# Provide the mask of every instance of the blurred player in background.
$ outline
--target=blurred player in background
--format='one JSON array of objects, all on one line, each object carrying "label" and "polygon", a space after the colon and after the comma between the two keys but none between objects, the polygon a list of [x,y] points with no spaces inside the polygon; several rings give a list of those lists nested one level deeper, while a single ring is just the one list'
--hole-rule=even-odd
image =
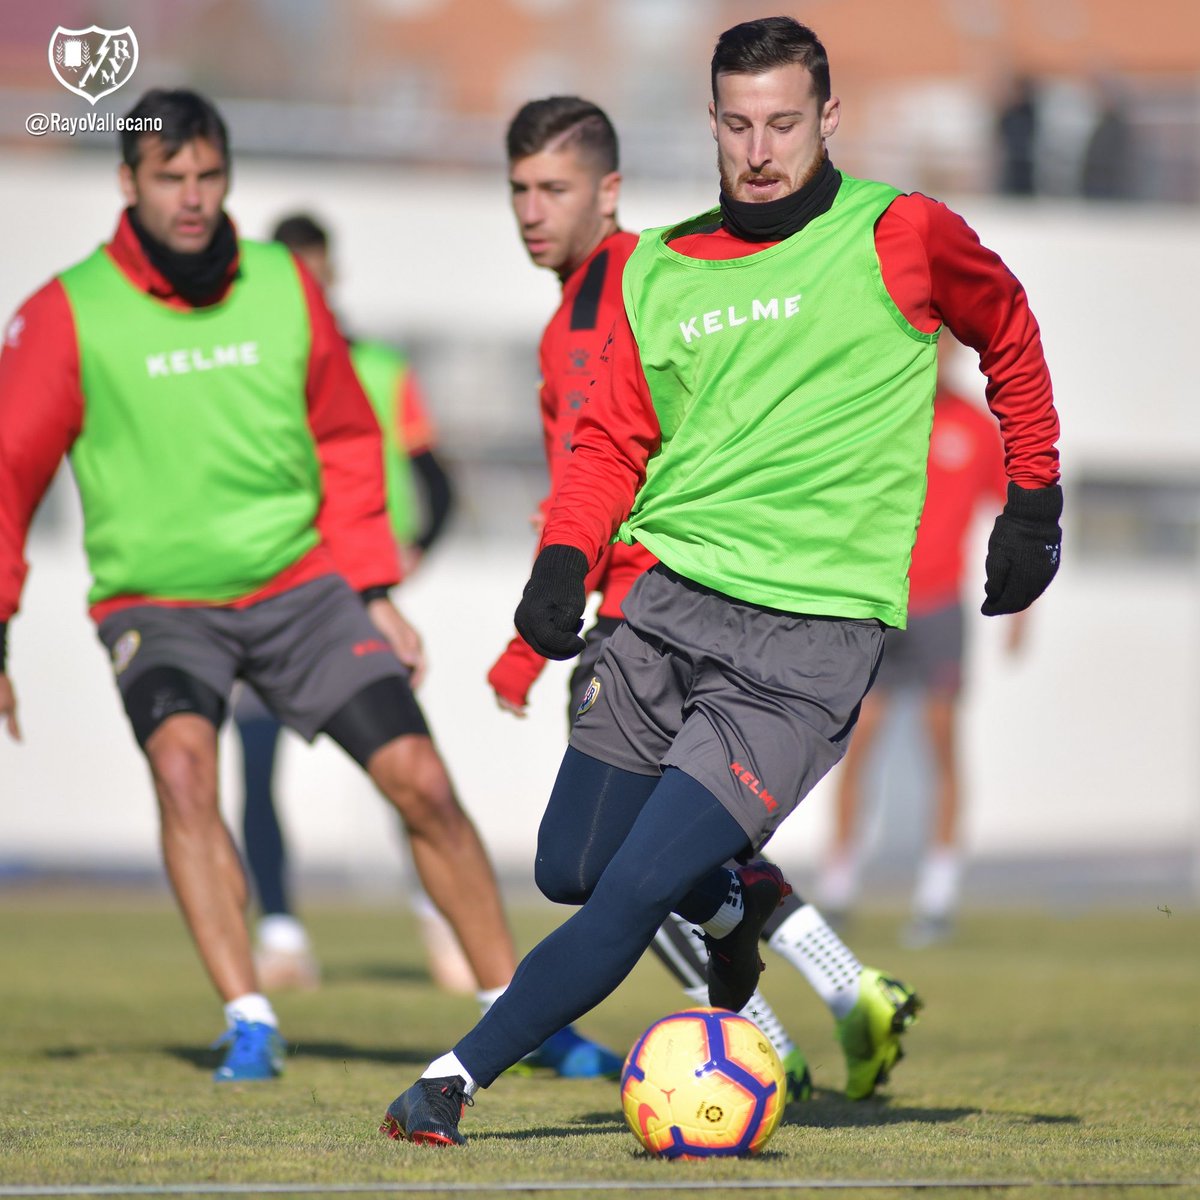
[{"label": "blurred player in background", "polygon": [[710,119],[722,184],[719,207],[678,226],[645,232],[623,268],[624,299],[595,386],[574,428],[571,461],[559,482],[514,623],[534,650],[560,660],[579,654],[587,578],[614,536],[645,545],[661,561],[638,579],[623,604],[624,621],[604,644],[542,821],[535,875],[545,895],[579,909],[525,957],[510,988],[475,1026],[388,1107],[384,1129],[417,1142],[458,1145],[464,1105],[556,1025],[593,1007],[620,985],[671,911],[704,928],[712,1005],[740,1010],[758,985],[760,930],[790,888],[773,865],[755,860],[733,872],[724,863],[751,858],[844,752],[881,657],[884,627],[906,621],[908,566],[924,493],[938,336],[943,324],[978,350],[1005,441],[1009,496],[989,542],[984,613],[1020,611],[1050,585],[1060,556],[1057,420],[1037,327],[1020,284],[956,214],[926,197],[841,174],[825,153],[840,118],[823,46],[812,31],[786,16],[742,23],[720,35],[712,60]]},{"label": "blurred player in background", "polygon": [[[227,1053],[215,1076],[219,1082],[272,1078],[282,1070],[284,1046],[273,1010],[256,981],[245,917],[247,890],[242,864],[218,809],[217,736],[235,678],[247,680],[285,723],[309,740],[324,731],[359,763],[401,815],[424,887],[457,931],[488,1006],[512,978],[515,957],[489,858],[456,797],[413,692],[424,665],[419,637],[387,598],[401,572],[386,510],[380,430],[319,287],[284,246],[240,240],[223,207],[230,183],[226,128],[213,104],[194,92],[155,90],[141,97],[121,138],[120,186],[127,202],[113,239],[34,294],[9,326],[0,366],[0,720],[17,736],[16,697],[3,663],[8,621],[16,611],[26,570],[23,553],[30,520],[63,455],[69,453],[82,500],[85,544],[93,580],[89,601],[136,739],[147,757],[159,805],[164,864],[185,920],[225,1009]],[[547,1040],[556,1070],[579,1048],[591,1071],[611,1069],[610,1057],[565,1028]],[[162,122],[154,134],[135,132],[143,119]]]},{"label": "blurred player in background", "polygon": [[[902,938],[911,947],[923,946],[948,937],[960,890],[961,856],[959,844],[961,799],[957,746],[957,723],[967,625],[963,587],[965,548],[974,517],[982,511],[998,512],[1004,503],[1006,487],[1003,446],[994,421],[977,406],[953,391],[946,382],[947,364],[957,343],[944,332],[939,341],[939,384],[934,400],[926,497],[909,570],[909,611],[907,629],[888,628],[883,659],[874,686],[863,702],[855,735],[841,764],[836,795],[834,838],[817,888],[824,909],[841,921],[856,902],[861,880],[862,856],[860,817],[865,774],[894,696],[905,689],[918,692],[934,770],[934,800],[926,850],[913,899],[912,918]],[[1008,651],[1018,650],[1027,613],[1009,616]]]},{"label": "blurred player in background", "polygon": [[[639,238],[619,228],[617,213],[620,184],[617,135],[607,115],[593,103],[568,95],[529,102],[515,115],[507,134],[511,200],[521,236],[534,264],[556,272],[564,286],[560,305],[544,331],[539,350],[541,418],[551,490],[538,515],[543,516],[570,460],[573,431],[614,321],[622,309],[621,283],[624,266]],[[900,1056],[900,1033],[912,1020],[919,1003],[909,988],[873,968],[864,968],[813,906],[791,894],[767,920],[760,938],[801,971],[832,1013],[847,1062],[847,1094],[854,1100],[871,1095]],[[586,581],[587,591],[600,593],[598,613],[571,676],[568,721],[580,710],[603,645],[621,623],[621,605],[636,580],[657,561],[642,545],[619,542],[606,548]],[[691,925],[672,915],[659,930],[651,948],[696,1003],[707,1002],[706,953]],[[517,635],[487,676],[502,709],[523,716],[530,688],[547,662]],[[784,1063],[793,1095],[804,1095],[808,1088],[804,1059],[766,999],[757,989],[744,1010],[768,1034]]]},{"label": "blurred player in background", "polygon": [[[409,576],[444,530],[455,500],[452,482],[436,452],[436,437],[421,387],[405,356],[386,344],[352,339],[349,344],[351,362],[383,432],[388,513],[405,577]],[[233,717],[242,744],[244,796],[243,838],[247,863],[262,914],[256,930],[255,962],[264,991],[315,987],[320,973],[307,931],[295,914],[288,885],[286,848],[273,794],[276,754],[281,725],[253,689],[242,686],[235,699]],[[414,906],[434,979],[452,991],[472,991],[476,985],[453,932],[420,888],[415,889]],[[271,238],[290,248],[327,295],[336,278],[327,229],[309,214],[297,213],[278,221]]]}]

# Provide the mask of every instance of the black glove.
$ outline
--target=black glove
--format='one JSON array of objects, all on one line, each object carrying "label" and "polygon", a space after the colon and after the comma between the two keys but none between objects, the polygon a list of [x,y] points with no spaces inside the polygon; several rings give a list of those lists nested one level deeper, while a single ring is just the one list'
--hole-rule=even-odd
[{"label": "black glove", "polygon": [[1006,506],[996,520],[989,541],[985,564],[986,569],[985,600],[980,611],[987,616],[1014,613],[1025,610],[1050,584],[1059,567],[1062,533],[1058,522],[1062,511],[1062,492],[1059,484],[1027,490],[1009,481]]},{"label": "black glove", "polygon": [[585,580],[588,572],[587,558],[578,548],[560,544],[545,547],[538,555],[514,618],[517,629],[528,644],[543,657],[560,660],[572,658],[582,651],[585,642],[578,635],[586,602]]}]

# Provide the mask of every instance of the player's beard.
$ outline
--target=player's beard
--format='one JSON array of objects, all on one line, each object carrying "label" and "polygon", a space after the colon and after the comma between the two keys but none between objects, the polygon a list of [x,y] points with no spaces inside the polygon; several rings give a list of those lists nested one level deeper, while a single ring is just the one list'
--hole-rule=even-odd
[{"label": "player's beard", "polygon": [[[725,195],[733,199],[744,200],[737,190],[737,186],[740,182],[754,178],[777,179],[787,183],[787,177],[776,172],[769,171],[757,173],[748,171],[739,173],[736,177],[731,175],[723,163],[718,147],[718,169],[721,188]],[[817,155],[802,174],[796,185],[781,195],[761,200],[751,197],[743,201],[747,203],[767,203],[780,200],[799,191],[814,178],[823,166],[826,156],[825,144],[822,140]]]}]

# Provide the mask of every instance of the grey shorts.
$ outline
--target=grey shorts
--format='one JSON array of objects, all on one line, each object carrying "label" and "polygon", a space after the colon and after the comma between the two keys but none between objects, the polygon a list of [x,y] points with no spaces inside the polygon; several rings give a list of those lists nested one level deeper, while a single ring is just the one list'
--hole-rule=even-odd
[{"label": "grey shorts", "polygon": [[913,688],[955,695],[961,689],[965,623],[962,606],[957,602],[925,614],[909,617],[907,630],[887,629],[884,654],[876,682],[876,689],[890,691]]},{"label": "grey shorts", "polygon": [[659,564],[639,579],[624,602],[625,622],[606,640],[572,731],[572,747],[618,768],[653,776],[669,766],[678,767],[714,793],[744,829],[753,847],[761,847],[784,819],[841,758],[883,651],[883,627],[878,621],[811,617],[784,613],[737,601],[684,579]]},{"label": "grey shorts", "polygon": [[257,692],[273,714],[307,740],[312,740],[333,715],[367,686],[392,676],[407,681],[409,673],[372,623],[358,595],[338,576],[327,576],[245,608],[138,606],[118,611],[101,622],[97,633],[111,655],[118,688],[129,712],[129,695],[140,678],[152,669],[169,668],[199,681],[226,702],[236,678],[244,679]]},{"label": "grey shorts", "polygon": [[573,722],[584,702],[588,688],[604,645],[622,622],[620,617],[599,616],[593,626],[583,635],[585,644],[570,677],[568,707],[568,726]]}]

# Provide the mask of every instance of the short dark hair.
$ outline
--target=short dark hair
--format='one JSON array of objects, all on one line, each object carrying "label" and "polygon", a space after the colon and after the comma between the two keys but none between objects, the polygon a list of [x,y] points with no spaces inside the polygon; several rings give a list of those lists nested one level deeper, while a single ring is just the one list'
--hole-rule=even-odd
[{"label": "short dark hair", "polygon": [[510,163],[543,151],[556,141],[562,146],[570,145],[593,159],[604,174],[618,170],[619,156],[617,134],[607,114],[595,104],[575,96],[554,96],[528,102],[520,109],[509,125],[506,136],[507,155]]},{"label": "short dark hair", "polygon": [[141,157],[141,140],[146,137],[159,137],[162,141],[168,157],[173,156],[184,144],[197,139],[208,140],[218,148],[227,170],[229,165],[227,129],[224,122],[215,106],[202,95],[187,89],[166,89],[156,88],[146,91],[126,116],[130,119],[155,119],[161,121],[161,128],[153,133],[121,131],[120,140],[123,161],[132,169],[136,169]]},{"label": "short dark hair", "polygon": [[813,30],[790,17],[780,16],[745,22],[726,30],[717,40],[711,64],[712,99],[717,100],[717,79],[720,74],[761,74],[778,67],[796,63],[806,67],[812,78],[816,97],[822,109],[831,96],[830,72],[826,50]]},{"label": "short dark hair", "polygon": [[329,241],[328,232],[315,218],[306,213],[296,213],[283,218],[277,223],[271,235],[271,240],[282,243],[292,250],[297,251],[316,248],[327,249]]}]

